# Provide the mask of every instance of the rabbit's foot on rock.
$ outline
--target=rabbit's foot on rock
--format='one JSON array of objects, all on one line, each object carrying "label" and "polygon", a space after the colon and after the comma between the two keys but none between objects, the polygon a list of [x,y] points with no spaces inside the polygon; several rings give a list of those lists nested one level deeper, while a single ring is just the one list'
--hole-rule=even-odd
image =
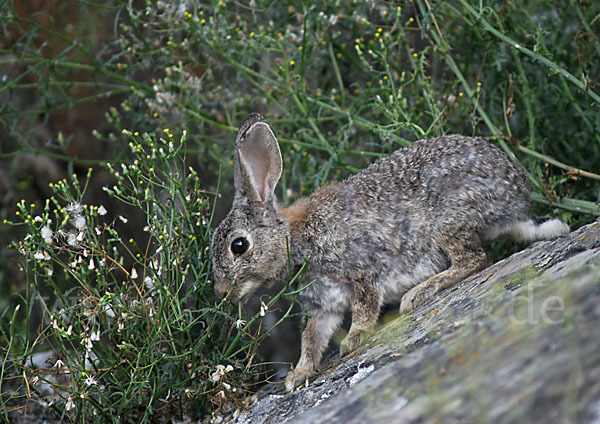
[{"label": "rabbit's foot on rock", "polygon": [[297,387],[305,383],[310,376],[314,373],[314,370],[312,369],[301,367],[297,367],[289,372],[286,378],[285,383],[286,391],[291,392]]},{"label": "rabbit's foot on rock", "polygon": [[352,351],[365,342],[372,334],[372,329],[362,329],[357,331],[350,331],[347,335],[342,341],[340,345],[340,356],[343,356]]},{"label": "rabbit's foot on rock", "polygon": [[431,297],[439,291],[439,288],[437,284],[428,284],[431,279],[414,287],[410,290],[404,294],[401,300],[400,311],[401,314],[407,313],[411,311]]}]

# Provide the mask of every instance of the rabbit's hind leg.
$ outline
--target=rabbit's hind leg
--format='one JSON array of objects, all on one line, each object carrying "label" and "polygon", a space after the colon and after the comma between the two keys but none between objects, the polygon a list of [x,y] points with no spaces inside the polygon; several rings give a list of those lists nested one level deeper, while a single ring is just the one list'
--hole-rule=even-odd
[{"label": "rabbit's hind leg", "polygon": [[400,313],[405,313],[409,312],[442,290],[459,282],[476,272],[490,265],[490,261],[481,246],[480,240],[473,231],[454,231],[451,227],[441,231],[438,240],[438,244],[448,255],[451,261],[451,266],[447,270],[435,275],[420,283],[404,294],[401,301]]}]

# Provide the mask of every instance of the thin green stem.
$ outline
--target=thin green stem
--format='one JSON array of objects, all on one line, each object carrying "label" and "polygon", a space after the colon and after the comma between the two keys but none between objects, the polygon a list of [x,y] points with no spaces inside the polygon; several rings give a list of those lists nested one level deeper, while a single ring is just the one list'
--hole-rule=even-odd
[{"label": "thin green stem", "polygon": [[72,70],[85,71],[106,76],[115,80],[121,82],[144,92],[153,94],[154,90],[150,87],[144,84],[131,79],[129,79],[117,73],[91,65],[80,63],[65,61],[59,61],[32,56],[0,60],[0,65],[4,64],[31,63],[37,64],[46,63],[49,67],[51,66],[60,67]]},{"label": "thin green stem", "polygon": [[600,175],[590,172],[579,169],[563,163],[546,155],[544,155],[519,144],[517,149],[531,156],[544,161],[553,165],[557,167],[568,171],[576,175],[582,176],[600,181]]},{"label": "thin green stem", "polygon": [[600,106],[600,96],[596,93],[584,82],[580,80],[561,66],[543,56],[540,55],[529,49],[495,28],[483,17],[483,13],[477,11],[465,0],[458,0],[471,16],[481,23],[485,30],[506,43],[510,47],[518,51],[523,53],[546,66],[552,71],[562,76],[591,97]]}]

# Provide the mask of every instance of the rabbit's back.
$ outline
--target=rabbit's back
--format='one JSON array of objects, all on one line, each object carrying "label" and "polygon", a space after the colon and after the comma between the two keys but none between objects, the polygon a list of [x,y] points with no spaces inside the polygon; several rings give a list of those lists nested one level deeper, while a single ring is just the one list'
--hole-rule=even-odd
[{"label": "rabbit's back", "polygon": [[401,202],[411,206],[423,208],[422,213],[429,218],[439,218],[448,214],[447,207],[458,208],[465,213],[472,215],[474,210],[485,215],[488,219],[515,213],[520,217],[526,214],[528,203],[527,177],[522,168],[502,151],[481,138],[452,135],[418,141],[405,148],[400,149],[346,180],[342,185],[352,190],[356,199],[360,199],[367,205],[379,204],[383,207]]}]

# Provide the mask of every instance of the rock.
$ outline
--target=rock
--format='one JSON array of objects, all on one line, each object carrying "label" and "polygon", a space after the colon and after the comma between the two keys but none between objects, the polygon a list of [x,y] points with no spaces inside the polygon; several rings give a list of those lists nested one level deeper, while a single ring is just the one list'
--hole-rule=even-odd
[{"label": "rock", "polygon": [[337,361],[312,380],[311,384],[290,394],[267,394],[230,421],[237,424],[264,423],[404,423],[437,421],[447,423],[483,422],[505,423],[518,422],[600,422],[600,220],[556,240],[539,242],[499,262],[436,296],[407,316],[400,316],[382,325],[373,338],[358,350]]}]

